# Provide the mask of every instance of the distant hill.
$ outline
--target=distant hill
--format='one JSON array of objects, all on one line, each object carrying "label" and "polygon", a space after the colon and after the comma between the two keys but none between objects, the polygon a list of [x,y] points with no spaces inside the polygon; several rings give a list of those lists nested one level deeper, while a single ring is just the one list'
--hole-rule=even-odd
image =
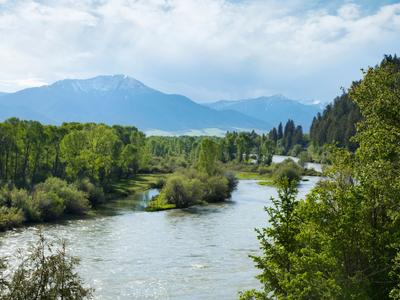
[{"label": "distant hill", "polygon": [[260,120],[265,121],[276,126],[281,122],[285,124],[288,119],[294,120],[296,124],[300,124],[305,132],[309,131],[313,118],[321,109],[319,105],[310,105],[301,103],[295,100],[289,99],[281,95],[274,95],[274,96],[232,101],[228,101],[224,100],[207,104],[208,107],[221,111],[234,110]]},{"label": "distant hill", "polygon": [[0,95],[0,118],[3,120],[10,117],[16,117],[36,120],[46,123],[52,123],[57,124],[74,121],[81,122],[100,122],[108,124],[134,125],[143,130],[160,130],[168,132],[198,130],[209,128],[216,128],[222,130],[249,130],[253,129],[264,130],[271,128],[271,123],[266,120],[260,120],[233,110],[218,111],[194,102],[188,98],[181,95],[166,94],[151,88],[132,78],[123,75],[101,76],[84,80],[68,79],[59,81],[47,86],[26,89],[13,93]]}]

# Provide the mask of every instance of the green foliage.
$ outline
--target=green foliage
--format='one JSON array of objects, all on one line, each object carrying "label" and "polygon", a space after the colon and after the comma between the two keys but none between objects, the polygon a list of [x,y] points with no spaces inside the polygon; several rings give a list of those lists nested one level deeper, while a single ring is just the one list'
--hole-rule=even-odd
[{"label": "green foliage", "polygon": [[306,163],[312,160],[312,159],[310,155],[307,151],[301,151],[298,156],[299,158],[299,162],[300,166],[304,167]]},{"label": "green foliage", "polygon": [[90,206],[86,193],[78,190],[76,186],[58,178],[50,177],[44,182],[37,185],[31,195],[27,190],[14,188],[10,190],[2,188],[2,197],[4,197],[3,207],[1,205],[1,214],[5,220],[14,218],[19,222],[11,222],[2,228],[6,229],[24,222],[50,221],[59,219],[65,214],[69,214],[80,215],[85,214],[89,210]]},{"label": "green foliage", "polygon": [[199,146],[199,154],[197,163],[197,167],[199,171],[204,172],[209,175],[214,175],[216,171],[216,164],[218,151],[218,147],[216,143],[210,139],[207,138],[202,140]]},{"label": "green foliage", "polygon": [[274,179],[278,184],[282,181],[286,179],[291,183],[292,182],[296,182],[296,183],[300,180],[302,172],[302,169],[297,163],[290,159],[287,159],[281,163],[275,165],[272,174]]},{"label": "green foliage", "polygon": [[78,180],[75,184],[79,190],[85,193],[89,201],[92,206],[96,206],[102,203],[104,203],[105,199],[103,188],[94,184],[88,178],[85,178]]},{"label": "green foliage", "polygon": [[270,131],[268,135],[270,140],[274,143],[275,147],[275,153],[280,155],[284,155],[288,154],[293,156],[297,156],[306,145],[308,141],[307,141],[305,136],[303,134],[303,130],[301,126],[296,126],[293,120],[288,120],[283,129],[282,123],[279,124],[278,129],[274,128]]},{"label": "green foliage", "polygon": [[175,205],[175,207],[179,208],[183,208],[191,206],[195,204],[199,203],[202,197],[202,183],[197,178],[193,178],[189,179],[182,175],[176,175],[170,177],[167,181],[159,197],[164,197],[167,203]]},{"label": "green foliage", "polygon": [[23,212],[19,209],[14,207],[10,208],[2,206],[1,208],[0,206],[0,231],[1,231],[16,227],[20,225],[24,222],[24,217]]},{"label": "green foliage", "polygon": [[[251,291],[243,295],[244,299],[264,299],[261,297],[281,299],[386,299],[390,298],[399,299],[400,273],[399,263],[400,229],[400,211],[399,207],[400,187],[400,103],[400,60],[396,57],[387,56],[380,65],[365,71],[363,80],[352,86],[349,96],[361,111],[362,119],[358,124],[354,140],[359,146],[355,152],[332,147],[326,151],[330,156],[331,166],[324,172],[325,179],[302,201],[296,203],[295,208],[283,209],[283,204],[274,202],[273,217],[279,216],[277,211],[286,216],[290,215],[293,222],[287,225],[288,230],[284,231],[281,225],[285,223],[271,220],[271,226],[260,233],[259,237],[263,255],[256,258],[256,264],[263,272],[259,277],[265,289],[253,295]],[[279,238],[289,242],[283,244]]]},{"label": "green foliage", "polygon": [[340,147],[344,147],[354,152],[358,146],[351,138],[356,134],[356,124],[361,121],[362,117],[358,106],[347,93],[344,93],[335,99],[333,103],[328,105],[322,114],[318,114],[313,120],[310,130],[310,138],[313,145],[321,147],[326,144],[336,144]]},{"label": "green foliage", "polygon": [[0,298],[6,300],[45,299],[54,299],[77,300],[92,298],[92,290],[84,287],[81,279],[74,270],[80,261],[77,258],[68,256],[66,252],[66,247],[65,243],[56,249],[53,244],[44,239],[43,234],[39,234],[39,238],[37,244],[29,248],[27,257],[18,256],[20,263],[14,271],[10,274],[4,275],[4,270],[6,266],[4,259],[1,268],[0,293]]},{"label": "green foliage", "polygon": [[69,184],[65,181],[54,177],[52,177],[47,179],[44,183],[37,185],[35,189],[36,191],[35,193],[41,192],[49,194],[53,193],[62,200],[65,206],[65,213],[73,214],[78,215],[85,214],[89,210],[90,206],[87,196],[84,192],[78,190],[75,185]]},{"label": "green foliage", "polygon": [[44,125],[34,121],[24,121],[12,118],[0,124],[0,183],[11,183],[19,187],[31,189],[34,185],[43,181],[50,177],[59,177],[63,179],[67,179],[71,182],[86,177],[101,185],[106,186],[113,179],[134,175],[141,168],[147,168],[149,157],[146,151],[144,134],[133,127],[114,126],[110,127],[103,124],[96,124],[66,123],[61,126]]},{"label": "green foliage", "polygon": [[262,256],[252,256],[257,268],[263,271],[257,277],[263,285],[263,291],[258,291],[252,290],[241,294],[241,299],[285,299],[287,295],[287,289],[291,282],[291,270],[294,268],[291,257],[296,252],[297,246],[296,235],[300,232],[299,224],[299,220],[295,210],[298,203],[296,200],[297,190],[296,186],[297,182],[293,180],[291,181],[287,178],[281,178],[278,184],[278,199],[271,198],[273,206],[265,208],[268,214],[269,218],[268,222],[271,226],[264,228],[256,229],[262,252]]},{"label": "green foliage", "polygon": [[34,205],[38,208],[40,221],[50,221],[59,219],[64,212],[65,206],[63,199],[58,196],[54,191],[45,191],[38,189],[33,195],[33,201]]},{"label": "green foliage", "polygon": [[229,172],[225,173],[227,174],[210,176],[208,174],[200,172],[194,169],[184,169],[178,171],[167,179],[159,195],[150,204],[149,210],[161,210],[163,207],[167,209],[174,208],[184,208],[206,202],[220,202],[230,197],[231,193],[235,188],[237,184],[236,176]]},{"label": "green foliage", "polygon": [[22,189],[13,188],[9,193],[10,200],[11,202],[11,206],[19,209],[23,212],[24,216],[24,220],[29,221],[38,221],[40,218],[40,212],[38,207],[36,203],[32,200],[32,196],[26,190]]}]

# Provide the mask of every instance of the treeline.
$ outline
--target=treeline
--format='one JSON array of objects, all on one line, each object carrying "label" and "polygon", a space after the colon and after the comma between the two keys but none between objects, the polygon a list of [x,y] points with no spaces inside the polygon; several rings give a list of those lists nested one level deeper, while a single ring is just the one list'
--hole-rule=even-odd
[{"label": "treeline", "polygon": [[43,125],[34,121],[24,121],[13,118],[0,124],[0,230],[14,227],[25,222],[45,222],[59,219],[71,215],[85,215],[90,208],[103,202],[106,197],[105,193],[110,192],[111,183],[122,178],[133,176],[140,170],[146,169],[150,157],[146,151],[144,134],[134,127],[108,126],[101,124],[91,124],[67,123],[60,126]]},{"label": "treeline", "polygon": [[[345,148],[353,152],[359,147],[358,143],[351,138],[356,134],[356,124],[362,121],[362,115],[359,106],[356,101],[353,100],[351,95],[347,92],[343,92],[341,96],[335,98],[333,103],[328,105],[321,115],[320,112],[313,120],[310,130],[310,138],[311,144],[315,147],[321,147],[327,144],[334,144],[340,147]],[[382,67],[389,63],[398,68],[400,68],[400,59],[395,55],[385,55],[384,58],[377,67]],[[354,81],[351,88],[355,88],[360,83]]]},{"label": "treeline", "polygon": [[354,152],[358,146],[358,144],[350,139],[356,134],[356,125],[361,119],[361,113],[356,103],[351,100],[348,93],[343,93],[342,95],[336,98],[333,103],[328,105],[323,112],[321,116],[320,112],[313,120],[310,130],[310,139],[314,146],[322,147],[326,144],[335,144],[339,147],[344,147]]},{"label": "treeline", "polygon": [[270,140],[274,143],[275,149],[276,154],[283,155],[287,155],[298,156],[303,149],[307,147],[308,141],[308,137],[304,136],[302,127],[299,125],[296,126],[293,120],[288,120],[283,129],[283,126],[281,122],[276,129],[275,126],[269,133]]},{"label": "treeline", "polygon": [[349,96],[358,106],[363,117],[358,125],[354,140],[359,146],[355,153],[344,148],[332,147],[330,157],[332,164],[325,172],[325,177],[305,199],[300,201],[296,199],[297,190],[295,181],[287,179],[280,182],[279,196],[272,201],[272,207],[268,208],[269,226],[258,230],[258,237],[262,254],[253,258],[256,265],[261,271],[258,278],[262,284],[262,289],[248,291],[241,294],[241,299],[400,299],[400,148],[400,65],[397,60],[387,57],[380,65],[364,72],[364,78],[349,90]]},{"label": "treeline", "polygon": [[298,156],[301,152],[306,150],[308,143],[308,136],[303,134],[302,126],[296,126],[293,120],[288,120],[284,127],[280,123],[278,129],[274,128],[268,133],[264,134],[259,134],[254,131],[248,132],[227,132],[225,136],[221,138],[217,137],[193,137],[189,136],[169,137],[159,137],[155,136],[146,138],[146,151],[151,155],[152,159],[148,167],[151,172],[172,172],[179,168],[186,168],[195,164],[199,155],[199,146],[204,139],[209,139],[216,143],[217,160],[223,163],[251,163],[259,165],[268,165],[271,163],[273,154]]},{"label": "treeline", "polygon": [[10,183],[21,188],[31,188],[36,184],[50,177],[58,177],[72,182],[84,178],[88,178],[93,182],[107,188],[111,180],[128,176],[137,173],[139,169],[144,168],[148,160],[144,151],[145,135],[134,127],[110,126],[99,124],[66,123],[61,126],[43,125],[35,121],[24,121],[13,118],[0,124],[0,183],[5,184]]}]

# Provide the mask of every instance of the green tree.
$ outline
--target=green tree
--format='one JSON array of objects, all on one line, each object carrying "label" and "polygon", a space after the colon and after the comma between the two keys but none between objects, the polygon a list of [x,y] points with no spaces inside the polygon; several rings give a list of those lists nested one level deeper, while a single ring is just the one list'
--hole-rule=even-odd
[{"label": "green tree", "polygon": [[216,165],[218,153],[218,146],[215,142],[208,138],[204,138],[201,142],[199,146],[199,153],[197,165],[198,170],[199,170],[206,173],[206,174],[211,175],[215,174],[216,170]]},{"label": "green tree", "polygon": [[272,299],[276,297],[278,299],[284,299],[288,296],[287,287],[291,283],[292,261],[291,257],[299,247],[297,245],[296,236],[299,232],[299,221],[295,210],[298,203],[296,200],[298,181],[283,177],[278,183],[278,198],[271,198],[272,206],[265,208],[269,217],[268,221],[269,226],[261,229],[257,229],[258,238],[262,252],[262,256],[252,256],[257,268],[263,272],[257,276],[264,288],[260,291],[252,290],[241,294],[241,299]]},{"label": "green tree", "polygon": [[75,300],[88,299],[92,298],[92,290],[84,287],[82,280],[75,271],[75,267],[80,263],[78,259],[67,255],[65,242],[56,250],[54,244],[47,241],[41,233],[39,237],[37,244],[30,247],[28,257],[18,257],[21,263],[11,275],[5,276],[4,271],[6,265],[3,260],[1,265],[0,292],[0,298],[5,300],[48,299],[56,299]]}]

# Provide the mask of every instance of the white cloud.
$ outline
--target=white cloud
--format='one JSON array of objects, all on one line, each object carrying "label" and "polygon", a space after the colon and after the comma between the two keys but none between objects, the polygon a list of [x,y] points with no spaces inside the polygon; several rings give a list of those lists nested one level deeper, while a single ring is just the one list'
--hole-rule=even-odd
[{"label": "white cloud", "polygon": [[[282,93],[294,98],[329,100],[338,93],[341,86],[346,86],[359,76],[359,68],[378,62],[385,53],[391,53],[400,47],[400,4],[387,5],[372,13],[365,14],[361,6],[353,3],[344,3],[334,12],[319,8],[307,8],[304,1],[264,1],[254,0],[231,2],[224,0],[142,0],[77,1],[69,0],[36,2],[24,0],[0,3],[0,79],[19,78],[39,78],[48,82],[67,77],[85,77],[99,74],[125,73],[163,90],[182,93],[201,100],[255,96],[265,93]],[[18,84],[6,86],[0,82],[0,88],[11,90],[21,88]]]},{"label": "white cloud", "polygon": [[0,87],[4,90],[8,90],[9,88],[13,89],[16,87],[19,89],[47,85],[47,82],[46,82],[39,78],[27,78],[23,79],[12,79],[14,80],[6,79],[0,79]]}]

